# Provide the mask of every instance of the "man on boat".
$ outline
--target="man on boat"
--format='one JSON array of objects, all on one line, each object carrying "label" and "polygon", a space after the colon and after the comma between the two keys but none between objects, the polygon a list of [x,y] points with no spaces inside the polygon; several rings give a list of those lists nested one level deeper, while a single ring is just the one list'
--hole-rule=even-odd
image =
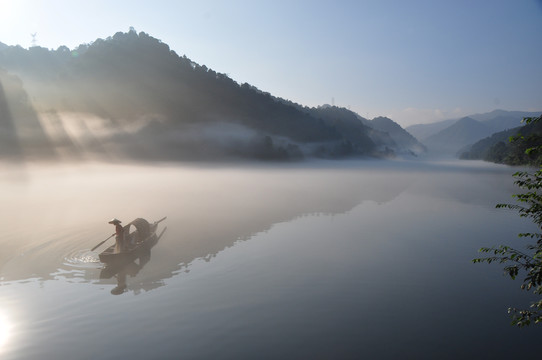
[{"label": "man on boat", "polygon": [[116,252],[120,252],[125,251],[124,230],[123,226],[121,225],[121,221],[115,218],[114,218],[108,222],[111,224],[115,225],[116,245],[115,253]]}]

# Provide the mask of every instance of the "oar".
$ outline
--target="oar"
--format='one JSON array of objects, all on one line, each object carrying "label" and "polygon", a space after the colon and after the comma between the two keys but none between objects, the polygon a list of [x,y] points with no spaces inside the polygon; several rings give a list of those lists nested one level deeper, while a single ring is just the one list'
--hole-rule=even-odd
[{"label": "oar", "polygon": [[104,243],[116,234],[114,232],[113,234],[103,241],[101,242],[89,251],[93,251]]},{"label": "oar", "polygon": [[157,238],[158,241],[163,235],[167,229],[167,227],[165,227]]}]

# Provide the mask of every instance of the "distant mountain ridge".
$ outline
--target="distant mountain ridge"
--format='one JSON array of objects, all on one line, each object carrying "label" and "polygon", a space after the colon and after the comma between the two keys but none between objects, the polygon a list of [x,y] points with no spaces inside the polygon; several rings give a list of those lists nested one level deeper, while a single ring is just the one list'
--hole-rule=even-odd
[{"label": "distant mountain ridge", "polygon": [[406,128],[423,143],[428,147],[429,151],[436,153],[451,155],[456,155],[461,149],[495,133],[518,127],[520,125],[523,118],[528,117],[539,116],[538,112],[507,111],[503,110],[495,110],[491,112],[483,114],[476,114],[456,120],[447,120],[432,124],[423,124],[410,126]]},{"label": "distant mountain ridge", "polygon": [[417,124],[408,126],[404,129],[411,134],[417,139],[423,142],[427,138],[452,125],[459,119],[449,119],[437,122],[425,124]]},{"label": "distant mountain ridge", "polygon": [[[469,118],[485,123],[496,132],[512,128],[519,126],[523,118],[537,116],[538,112],[513,111],[499,110],[494,110],[487,113],[468,115]],[[441,121],[427,124],[418,124],[407,126],[405,129],[419,140],[423,142],[427,138],[452,125],[460,119],[449,119]]]},{"label": "distant mountain ridge", "polygon": [[[66,153],[97,151],[108,156],[125,156],[140,159],[194,159],[243,158],[270,160],[284,160],[310,157],[337,158],[351,156],[379,156],[406,151],[397,142],[382,152],[379,136],[373,136],[378,131],[363,123],[358,115],[345,109],[306,108],[283,101],[248,84],[238,84],[227,76],[176,54],[167,45],[143,32],[139,34],[132,30],[70,50],[63,46],[54,51],[34,46],[27,50],[17,46],[0,47],[0,68],[19,78],[33,112],[41,119],[33,125],[42,133],[43,143],[51,142],[57,148],[67,146],[75,149]],[[20,129],[20,118],[4,116],[0,121],[14,126],[20,144],[28,143],[27,133]],[[8,87],[5,91],[4,100],[8,99],[16,90]],[[74,127],[82,138],[73,139]],[[405,132],[396,127],[392,133]]]},{"label": "distant mountain ridge", "polygon": [[513,111],[497,109],[490,112],[470,115],[468,116],[476,120],[484,122],[487,121],[491,121],[497,118],[509,118],[511,122],[518,119],[520,120],[526,117],[531,117],[538,113],[538,112]]},{"label": "distant mountain ridge", "polygon": [[469,117],[465,117],[460,119],[450,126],[429,137],[424,140],[424,144],[432,151],[452,154],[464,146],[472,143],[491,134],[493,132],[490,127],[480,122]]}]

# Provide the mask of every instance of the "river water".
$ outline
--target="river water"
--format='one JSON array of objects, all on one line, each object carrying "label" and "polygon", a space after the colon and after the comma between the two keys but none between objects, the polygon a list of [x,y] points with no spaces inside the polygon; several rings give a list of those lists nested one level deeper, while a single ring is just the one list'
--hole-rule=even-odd
[{"label": "river water", "polygon": [[[516,233],[536,230],[531,223],[506,210],[495,209],[495,203],[513,201],[513,168],[479,162],[379,161],[342,161],[295,164],[245,165],[174,164],[146,165],[95,164],[2,166],[0,194],[2,217],[0,221],[0,358],[7,359],[431,359],[485,358],[498,359],[539,354],[536,345],[542,330],[535,327],[520,329],[509,326],[508,306],[527,307],[533,297],[519,289],[520,283],[503,276],[500,265],[471,264],[479,247],[503,244],[523,246]],[[167,216],[158,229],[164,232],[146,260],[137,259],[117,272],[106,272],[97,254],[115,242],[112,238],[94,252],[90,250],[115,230],[106,222],[114,216],[126,223],[140,216],[153,221]]]}]

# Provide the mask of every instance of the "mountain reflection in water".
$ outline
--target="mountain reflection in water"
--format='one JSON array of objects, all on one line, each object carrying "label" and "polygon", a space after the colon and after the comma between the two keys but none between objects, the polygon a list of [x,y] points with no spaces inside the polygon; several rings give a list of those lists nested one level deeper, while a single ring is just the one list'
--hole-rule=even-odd
[{"label": "mountain reflection in water", "polygon": [[[0,226],[0,316],[3,312],[9,333],[0,349],[2,359],[14,360],[40,358],[62,359],[83,358],[118,359],[181,358],[196,359],[231,358],[286,359],[325,358],[432,359],[533,357],[538,351],[531,346],[540,336],[541,328],[518,332],[508,324],[507,306],[525,306],[531,299],[496,268],[472,265],[471,261],[479,247],[511,242],[522,231],[531,231],[532,223],[493,207],[498,203],[510,202],[515,189],[511,175],[515,169],[478,162],[412,162],[345,161],[273,166],[173,166],[119,165],[27,166],[15,176],[1,176],[0,196],[5,210]],[[157,218],[167,215],[167,230],[149,252],[116,267],[105,267],[91,249],[110,234],[109,219]]]},{"label": "mountain reflection in water", "polygon": [[0,254],[1,281],[25,281],[32,278],[41,281],[60,279],[68,281],[87,282],[103,285],[114,280],[100,277],[101,267],[97,255],[102,249],[90,254],[88,250],[111,229],[105,221],[114,216],[126,218],[141,216],[151,218],[156,214],[169,213],[169,230],[155,251],[160,260],[147,265],[144,273],[138,272],[138,281],[149,285],[140,287],[147,290],[161,286],[164,280],[189,269],[189,265],[196,259],[208,261],[221,251],[270,228],[275,224],[285,222],[309,214],[337,214],[347,212],[365,200],[383,204],[396,197],[414,181],[415,176],[406,173],[399,177],[385,172],[359,172],[355,168],[329,169],[325,167],[294,168],[256,167],[223,168],[205,167],[158,167],[98,165],[78,165],[27,169],[27,181],[23,183],[5,182],[4,189],[5,206],[13,210],[8,214],[0,240],[6,250]]}]

